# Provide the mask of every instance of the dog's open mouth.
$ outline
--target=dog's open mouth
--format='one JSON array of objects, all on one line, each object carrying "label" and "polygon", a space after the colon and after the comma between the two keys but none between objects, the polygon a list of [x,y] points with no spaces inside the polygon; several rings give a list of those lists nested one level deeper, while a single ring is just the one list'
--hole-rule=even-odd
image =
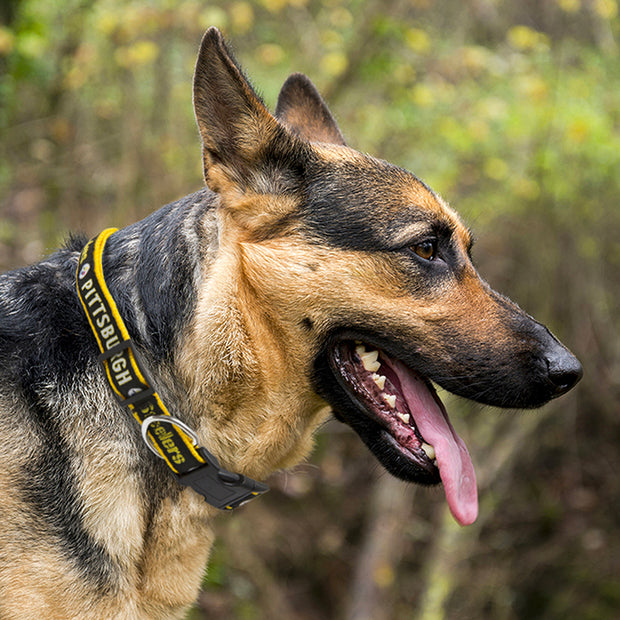
[{"label": "dog's open mouth", "polygon": [[346,414],[341,415],[361,436],[375,454],[389,470],[403,478],[429,484],[442,482],[451,512],[461,525],[474,523],[478,512],[477,492],[474,468],[466,447],[451,425],[444,406],[429,381],[386,353],[359,341],[343,340],[333,346],[329,355],[331,367],[339,383],[356,406],[367,418],[361,423]]}]

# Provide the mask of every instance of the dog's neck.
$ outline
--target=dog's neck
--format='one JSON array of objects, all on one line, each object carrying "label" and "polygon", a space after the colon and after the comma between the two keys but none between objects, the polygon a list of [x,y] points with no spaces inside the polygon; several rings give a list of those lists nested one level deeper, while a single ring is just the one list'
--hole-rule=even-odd
[{"label": "dog's neck", "polygon": [[217,198],[206,189],[164,208],[142,221],[116,233],[110,240],[104,267],[110,274],[108,282],[130,331],[144,352],[154,379],[181,419],[195,427],[204,445],[227,467],[261,480],[272,471],[298,462],[311,450],[313,430],[327,417],[324,402],[313,393],[310,383],[310,355],[296,359],[283,351],[292,336],[264,310],[251,279],[247,277],[242,246],[231,238],[222,238],[221,226],[215,206]]},{"label": "dog's neck", "polygon": [[[325,404],[314,392],[310,383],[311,357],[303,346],[295,347],[291,341],[298,339],[288,326],[276,322],[255,284],[256,275],[250,276],[246,264],[248,247],[239,243],[235,234],[222,238],[222,221],[210,221],[211,261],[205,262],[194,313],[180,344],[177,366],[182,375],[203,436],[223,464],[252,477],[263,478],[272,471],[295,464],[305,457],[312,447],[312,434],[327,415]],[[258,280],[267,281],[271,275],[265,272]]]}]

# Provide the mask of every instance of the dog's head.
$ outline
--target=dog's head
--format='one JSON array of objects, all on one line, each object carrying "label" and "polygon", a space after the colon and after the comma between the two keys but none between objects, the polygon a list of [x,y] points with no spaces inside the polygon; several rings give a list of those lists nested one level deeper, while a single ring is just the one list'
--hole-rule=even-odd
[{"label": "dog's head", "polygon": [[535,408],[571,389],[583,372],[577,360],[545,328],[481,280],[470,259],[472,237],[452,208],[410,172],[350,149],[318,92],[307,78],[296,73],[282,87],[275,116],[271,115],[236,65],[217,30],[211,28],[204,37],[195,73],[194,104],[203,144],[205,181],[219,195],[220,251],[235,255],[243,266],[244,290],[263,311],[261,332],[275,344],[270,353],[308,379],[308,385],[331,405],[337,417],[351,426],[388,470],[403,479],[430,484],[443,481],[450,507],[460,523],[472,523],[477,513],[475,478],[467,450],[452,427],[431,382],[478,402],[504,407]]}]

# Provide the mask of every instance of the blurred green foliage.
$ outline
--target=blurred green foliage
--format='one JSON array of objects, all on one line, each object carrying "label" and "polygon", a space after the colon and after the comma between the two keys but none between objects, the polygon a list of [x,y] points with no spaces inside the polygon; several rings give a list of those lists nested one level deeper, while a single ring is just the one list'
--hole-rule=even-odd
[{"label": "blurred green foliage", "polygon": [[[201,186],[200,149],[191,106],[191,75],[201,35],[208,25],[218,25],[230,39],[239,60],[273,109],[280,85],[291,71],[307,72],[324,94],[352,146],[408,167],[453,203],[477,234],[475,256],[484,276],[555,330],[579,355],[587,373],[578,390],[543,412],[521,416],[494,415],[458,400],[451,402],[479,469],[484,516],[477,526],[455,533],[444,519],[442,494],[415,493],[415,506],[406,515],[398,553],[373,576],[384,618],[617,618],[620,611],[620,534],[619,429],[620,363],[619,318],[620,280],[620,84],[618,0],[240,0],[236,1],[6,0],[0,10],[0,265],[5,268],[35,260],[59,243],[69,229],[81,228],[93,234],[105,226],[126,224]],[[273,477],[271,496],[221,525],[202,599],[192,618],[353,618],[355,570],[372,524],[371,489],[387,483],[356,438],[331,425],[319,438],[313,465]]]}]

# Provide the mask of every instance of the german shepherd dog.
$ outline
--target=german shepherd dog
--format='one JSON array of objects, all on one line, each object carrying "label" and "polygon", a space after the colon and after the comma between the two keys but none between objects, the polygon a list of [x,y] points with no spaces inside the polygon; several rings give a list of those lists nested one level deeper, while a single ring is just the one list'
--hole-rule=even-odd
[{"label": "german shepherd dog", "polygon": [[[203,149],[205,188],[110,236],[103,258],[106,282],[154,384],[173,415],[194,429],[202,442],[225,467],[257,480],[300,461],[311,449],[313,432],[331,414],[352,427],[388,471],[404,480],[426,484],[443,483],[449,508],[461,524],[471,523],[478,513],[473,465],[430,382],[474,401],[500,407],[535,408],[568,391],[582,377],[579,362],[548,330],[482,281],[470,261],[471,235],[451,207],[410,172],[350,149],[317,90],[305,76],[293,73],[282,86],[275,115],[271,115],[246,79],[214,27],[203,38],[194,77],[194,106]],[[76,293],[76,266],[86,238],[72,237],[65,247],[37,264],[4,274],[0,280],[0,331],[2,438],[0,445],[0,619],[157,619],[182,617],[197,595],[212,540],[211,521],[218,511],[190,488],[182,487],[142,440],[138,424],[115,399],[99,360],[97,344]]]}]

